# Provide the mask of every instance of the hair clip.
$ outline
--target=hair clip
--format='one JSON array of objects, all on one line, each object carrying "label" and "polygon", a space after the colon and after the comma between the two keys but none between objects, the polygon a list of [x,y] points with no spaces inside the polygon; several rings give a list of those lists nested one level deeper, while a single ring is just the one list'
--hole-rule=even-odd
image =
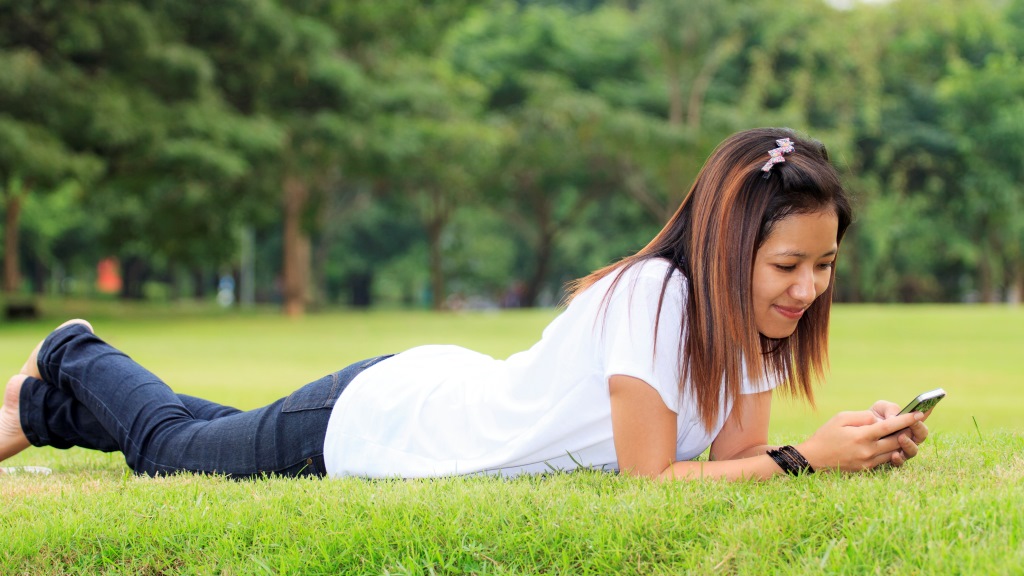
[{"label": "hair clip", "polygon": [[785,162],[783,154],[793,152],[795,148],[790,138],[786,138],[775,140],[778,147],[770,150],[769,153],[770,158],[761,169],[764,173],[763,178],[767,179],[770,175],[770,171],[773,165],[778,163]]}]

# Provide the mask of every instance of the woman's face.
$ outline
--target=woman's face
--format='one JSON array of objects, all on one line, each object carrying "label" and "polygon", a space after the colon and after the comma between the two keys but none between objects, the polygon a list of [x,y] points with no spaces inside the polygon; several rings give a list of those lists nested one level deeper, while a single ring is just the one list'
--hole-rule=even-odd
[{"label": "woman's face", "polygon": [[756,253],[752,272],[752,287],[755,323],[759,332],[769,338],[786,338],[794,332],[802,315],[815,299],[828,288],[837,249],[838,218],[833,212],[828,211],[792,215],[776,223],[773,231]]}]

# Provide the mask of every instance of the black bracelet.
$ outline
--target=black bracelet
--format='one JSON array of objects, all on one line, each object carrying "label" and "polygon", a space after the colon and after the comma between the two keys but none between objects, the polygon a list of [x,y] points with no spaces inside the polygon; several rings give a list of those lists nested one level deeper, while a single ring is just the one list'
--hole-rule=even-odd
[{"label": "black bracelet", "polygon": [[767,455],[769,455],[783,471],[790,475],[813,474],[815,471],[806,459],[793,446],[787,445],[774,450],[767,451]]},{"label": "black bracelet", "polygon": [[767,453],[785,473],[792,475],[799,475],[799,469],[791,456],[781,447],[777,449],[768,451]]},{"label": "black bracelet", "polygon": [[795,469],[795,472],[789,472],[792,474],[804,473],[809,474],[814,472],[808,461],[792,446],[787,445],[780,448],[780,452],[784,455],[791,464],[792,469]]}]

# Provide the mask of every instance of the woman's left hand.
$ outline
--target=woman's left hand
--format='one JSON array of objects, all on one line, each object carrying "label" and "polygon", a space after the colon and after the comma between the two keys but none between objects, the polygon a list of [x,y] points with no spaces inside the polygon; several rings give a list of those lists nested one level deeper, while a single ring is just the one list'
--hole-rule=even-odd
[{"label": "woman's left hand", "polygon": [[[928,428],[922,420],[896,433],[900,444],[900,449],[893,452],[890,461],[891,465],[898,467],[917,455],[919,445],[924,442],[928,435]],[[871,410],[879,420],[885,420],[899,414],[901,407],[891,402],[881,400],[872,405]],[[930,413],[930,409],[925,415],[925,420]]]}]

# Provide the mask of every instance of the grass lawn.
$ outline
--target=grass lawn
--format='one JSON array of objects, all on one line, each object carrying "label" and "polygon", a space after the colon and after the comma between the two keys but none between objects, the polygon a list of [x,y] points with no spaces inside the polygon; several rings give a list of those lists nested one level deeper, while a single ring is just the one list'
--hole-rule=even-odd
[{"label": "grass lawn", "polygon": [[[837,410],[865,408],[880,397],[903,404],[918,393],[941,385],[949,394],[928,422],[933,433],[917,459],[901,469],[852,476],[826,475],[752,483],[697,482],[669,485],[590,472],[522,479],[458,478],[427,481],[299,480],[232,481],[206,477],[137,478],[127,473],[121,456],[32,448],[4,465],[43,465],[55,469],[50,477],[14,476],[0,478],[0,574],[161,574],[480,573],[485,574],[576,573],[781,573],[1024,574],[1024,402],[1024,309],[972,306],[838,306],[832,324],[832,376],[819,392],[817,413],[784,400],[776,403],[770,440],[781,444],[798,442]],[[425,343],[458,343],[500,357],[530,346],[554,311],[453,314],[414,312],[332,313],[291,320],[271,314],[199,314],[190,309],[131,315],[109,308],[90,315],[98,332],[168,381],[175,389],[247,408],[275,399],[301,385],[356,360]],[[0,325],[0,364],[15,372],[33,345],[63,317],[33,323]]]}]

